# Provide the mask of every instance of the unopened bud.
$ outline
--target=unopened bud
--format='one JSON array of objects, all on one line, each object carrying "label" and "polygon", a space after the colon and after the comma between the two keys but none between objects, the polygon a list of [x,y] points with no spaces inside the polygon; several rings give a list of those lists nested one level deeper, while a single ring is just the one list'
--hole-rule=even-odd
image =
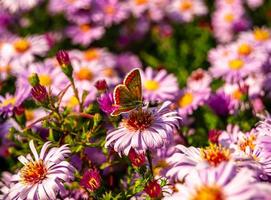
[{"label": "unopened bud", "polygon": [[162,189],[159,183],[158,184],[156,180],[151,180],[153,181],[149,181],[145,187],[144,190],[151,198],[157,198],[161,197],[162,193]]},{"label": "unopened bud", "polygon": [[98,80],[95,84],[95,86],[100,93],[101,91],[101,93],[107,90],[108,87],[106,81],[104,80]]},{"label": "unopened bud", "polygon": [[47,91],[45,87],[39,84],[35,86],[31,89],[31,94],[33,98],[37,101],[41,103],[45,103],[48,99],[48,95]]},{"label": "unopened bud", "polygon": [[29,76],[28,80],[31,85],[31,86],[36,87],[34,86],[39,85],[40,82],[39,79],[38,75],[36,73],[32,73],[34,74],[31,74],[31,76]]},{"label": "unopened bud", "polygon": [[69,79],[72,79],[73,70],[70,60],[69,55],[66,51],[62,50],[61,50],[57,52],[56,57],[58,61],[59,65],[60,65],[63,72]]}]

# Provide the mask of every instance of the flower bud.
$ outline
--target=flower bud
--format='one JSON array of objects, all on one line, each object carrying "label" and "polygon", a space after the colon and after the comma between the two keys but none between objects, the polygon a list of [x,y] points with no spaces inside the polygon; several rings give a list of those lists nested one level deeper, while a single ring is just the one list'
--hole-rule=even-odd
[{"label": "flower bud", "polygon": [[132,149],[134,148],[130,149],[128,156],[133,166],[138,167],[140,167],[145,164],[146,159],[144,154],[142,153],[140,154],[136,153],[134,149]]},{"label": "flower bud", "polygon": [[97,82],[96,80],[95,87],[96,87],[98,91],[102,93],[106,91],[108,87],[106,81],[104,80],[98,80]]},{"label": "flower bud", "polygon": [[37,101],[41,103],[45,103],[48,99],[48,95],[47,91],[45,87],[39,84],[35,86],[31,89],[31,94],[33,98]]},{"label": "flower bud", "polygon": [[58,63],[59,63],[64,74],[70,79],[72,79],[73,70],[70,60],[69,55],[66,51],[62,50],[61,50],[57,52],[56,57],[58,61]]},{"label": "flower bud", "polygon": [[87,171],[86,171],[83,176],[80,182],[80,185],[84,187],[88,190],[92,192],[93,191],[98,190],[96,189],[100,188],[101,184],[101,177],[98,170],[96,169],[91,169]]},{"label": "flower bud", "polygon": [[28,80],[31,85],[31,86],[36,87],[34,86],[39,85],[40,82],[39,79],[38,75],[36,73],[32,73],[34,74],[31,74],[31,76],[29,76]]},{"label": "flower bud", "polygon": [[161,184],[158,184],[156,180],[151,180],[153,181],[149,181],[145,187],[144,190],[151,198],[157,198],[161,196],[162,194],[162,189],[160,185]]},{"label": "flower bud", "polygon": [[221,133],[221,132],[222,131],[218,130],[212,129],[214,130],[210,130],[208,134],[208,138],[211,143],[217,144],[218,143],[218,139]]}]

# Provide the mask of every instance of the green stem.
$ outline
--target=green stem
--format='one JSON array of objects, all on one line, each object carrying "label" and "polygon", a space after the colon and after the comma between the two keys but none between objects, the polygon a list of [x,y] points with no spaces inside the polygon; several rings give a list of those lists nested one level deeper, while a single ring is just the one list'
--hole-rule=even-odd
[{"label": "green stem", "polygon": [[75,96],[78,101],[80,108],[80,112],[84,111],[83,110],[83,106],[81,101],[80,100],[79,96],[78,91],[75,86],[74,80],[72,79],[70,79],[72,86]]},{"label": "green stem", "polygon": [[153,172],[153,168],[151,154],[150,150],[147,150],[147,158],[149,163],[150,169],[152,176],[153,178],[154,176]]}]

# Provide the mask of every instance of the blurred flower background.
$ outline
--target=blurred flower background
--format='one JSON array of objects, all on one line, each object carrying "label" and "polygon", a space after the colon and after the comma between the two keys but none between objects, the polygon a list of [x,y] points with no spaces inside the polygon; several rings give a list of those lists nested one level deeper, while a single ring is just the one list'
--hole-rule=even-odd
[{"label": "blurred flower background", "polygon": [[267,0],[15,0],[0,0],[0,172],[0,199],[40,200],[53,199],[115,199],[232,200],[271,200],[271,121],[270,117],[271,77],[271,1]]}]

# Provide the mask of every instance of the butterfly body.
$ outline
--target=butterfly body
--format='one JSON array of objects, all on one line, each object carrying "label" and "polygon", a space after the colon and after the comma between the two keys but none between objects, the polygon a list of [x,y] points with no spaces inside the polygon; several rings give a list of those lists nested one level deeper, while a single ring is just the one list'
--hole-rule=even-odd
[{"label": "butterfly body", "polygon": [[123,84],[120,84],[115,87],[113,97],[114,95],[114,103],[116,107],[115,112],[114,110],[111,114],[112,116],[116,116],[122,113],[128,112],[140,106],[142,106],[142,86],[140,73],[139,69],[134,69],[134,70],[129,73],[128,73],[123,82]]}]

